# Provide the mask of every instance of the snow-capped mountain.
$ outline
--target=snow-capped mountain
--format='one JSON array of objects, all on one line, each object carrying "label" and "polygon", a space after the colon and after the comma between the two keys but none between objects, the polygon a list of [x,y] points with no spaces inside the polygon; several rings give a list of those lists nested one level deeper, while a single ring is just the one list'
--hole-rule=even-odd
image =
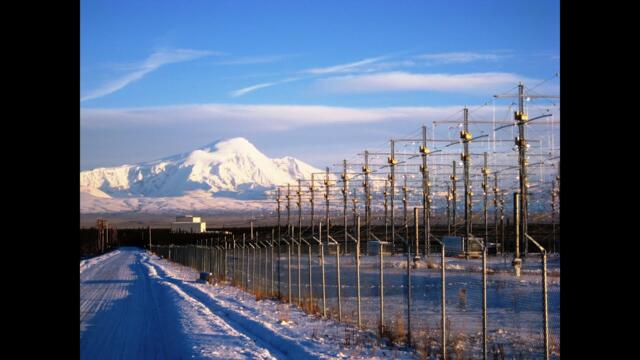
[{"label": "snow-capped mountain", "polygon": [[272,189],[277,185],[296,182],[298,178],[310,178],[312,173],[320,170],[292,157],[287,157],[272,159],[263,154],[252,144],[244,138],[233,138],[212,143],[188,153],[176,155],[152,162],[89,170],[80,172],[81,199],[100,199],[117,198],[121,199],[142,198],[182,198],[197,193],[200,199],[204,193],[212,196],[238,199],[265,199],[265,191]]}]

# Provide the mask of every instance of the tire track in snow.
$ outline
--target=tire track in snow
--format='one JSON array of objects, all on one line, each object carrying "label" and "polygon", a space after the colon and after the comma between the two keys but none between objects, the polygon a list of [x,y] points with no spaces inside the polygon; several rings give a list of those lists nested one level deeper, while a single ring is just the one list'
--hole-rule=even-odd
[{"label": "tire track in snow", "polygon": [[[267,348],[258,346],[251,338],[238,331],[204,305],[183,291],[180,287],[158,275],[156,268],[146,262],[144,254],[138,254],[150,278],[155,280],[157,284],[176,295],[176,306],[180,307],[183,315],[182,325],[187,335],[193,339],[193,348],[198,350],[203,357],[224,359],[233,358],[276,359],[280,357],[274,357]],[[216,342],[211,339],[205,339],[210,335],[217,337]],[[221,342],[219,338],[223,338]]]},{"label": "tire track in snow", "polygon": [[80,351],[81,358],[88,359],[275,359],[267,350],[258,346],[244,334],[237,333],[222,320],[208,314],[204,305],[195,302],[181,290],[172,285],[167,285],[143,263],[140,250],[123,248],[120,253],[96,264],[82,273],[80,285],[81,294]]},{"label": "tire track in snow", "polygon": [[82,274],[83,271],[94,265],[109,259],[110,258],[120,253],[119,249],[113,251],[109,252],[100,256],[95,257],[83,260],[80,261],[80,273]]},{"label": "tire track in snow", "polygon": [[160,279],[180,290],[189,298],[205,307],[236,331],[245,335],[254,340],[259,346],[263,347],[279,359],[320,359],[320,357],[310,353],[306,348],[294,341],[274,332],[263,324],[257,321],[248,318],[244,315],[229,308],[224,306],[223,302],[217,299],[184,281],[172,278],[161,266],[150,261],[147,254],[142,255],[143,263],[147,264],[154,269]]},{"label": "tire track in snow", "polygon": [[103,261],[99,262],[81,274],[80,290],[81,304],[80,341],[80,358],[102,359],[123,358],[147,358],[162,359],[179,358],[184,352],[180,346],[167,346],[177,343],[171,340],[174,334],[167,334],[161,326],[169,323],[168,318],[154,308],[146,305],[154,301],[150,300],[158,294],[146,291],[149,279],[144,274],[144,269],[138,261],[136,264],[135,249],[125,249]]}]

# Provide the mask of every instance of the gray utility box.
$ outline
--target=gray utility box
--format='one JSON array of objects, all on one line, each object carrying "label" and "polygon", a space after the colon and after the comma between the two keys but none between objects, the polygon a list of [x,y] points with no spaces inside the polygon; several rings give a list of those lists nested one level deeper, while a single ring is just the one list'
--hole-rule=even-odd
[{"label": "gray utility box", "polygon": [[380,247],[382,243],[382,255],[387,256],[391,255],[391,244],[390,242],[368,241],[367,244],[367,254],[370,255],[380,255]]},{"label": "gray utility box", "polygon": [[213,277],[212,273],[208,272],[200,272],[199,282],[212,282],[213,278]]},{"label": "gray utility box", "polygon": [[[325,245],[325,251],[324,249],[325,256],[330,255],[336,255],[336,253],[337,245],[333,243],[326,244],[325,242],[324,247]],[[344,245],[342,244],[340,244],[340,255],[344,255]]]},{"label": "gray utility box", "polygon": [[[460,236],[444,236],[442,239],[445,246],[445,256],[465,256],[465,238]],[[483,238],[475,237],[470,237],[468,245],[470,249],[467,249],[468,255],[471,257],[482,257],[482,247],[480,243],[483,243]]]},{"label": "gray utility box", "polygon": [[497,255],[497,254],[502,252],[502,248],[501,243],[488,243],[487,247],[488,253],[488,255]]}]

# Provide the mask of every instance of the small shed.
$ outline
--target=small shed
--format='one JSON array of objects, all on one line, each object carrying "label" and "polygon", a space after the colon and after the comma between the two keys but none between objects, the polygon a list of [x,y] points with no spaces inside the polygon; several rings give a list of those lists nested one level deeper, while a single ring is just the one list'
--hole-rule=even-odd
[{"label": "small shed", "polygon": [[189,215],[184,216],[177,216],[176,221],[171,224],[171,232],[199,233],[203,233],[206,232],[206,223],[201,221],[200,217]]},{"label": "small shed", "polygon": [[[442,239],[445,246],[445,256],[461,256],[465,255],[465,237],[459,236],[444,236]],[[468,244],[469,248],[466,249],[469,256],[474,257],[480,257],[482,254],[482,247],[480,243],[482,243],[484,239],[479,237],[470,237]]]},{"label": "small shed", "polygon": [[382,247],[382,254],[383,256],[387,256],[391,255],[391,242],[369,241],[367,243],[367,254],[370,255],[380,255],[380,250]]}]

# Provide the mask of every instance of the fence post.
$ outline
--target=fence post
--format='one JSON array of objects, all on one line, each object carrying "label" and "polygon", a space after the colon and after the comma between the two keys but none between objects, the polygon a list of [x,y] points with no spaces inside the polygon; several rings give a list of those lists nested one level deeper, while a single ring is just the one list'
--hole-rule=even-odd
[{"label": "fence post", "polygon": [[[379,280],[380,284],[379,291],[380,306],[379,333],[381,339],[384,332],[384,278],[383,247],[383,243],[379,240]],[[385,226],[386,228],[386,223]],[[386,241],[386,236],[385,239]]]},{"label": "fence post", "polygon": [[264,262],[260,264],[262,269],[261,272],[260,282],[261,286],[261,290],[263,291],[263,295],[266,294],[267,288],[268,288],[267,275],[267,243],[263,241],[262,246],[260,252],[261,250],[261,262]]},{"label": "fence post", "polygon": [[274,240],[275,230],[276,229],[272,228],[272,232],[271,241],[270,246],[271,244],[271,291],[270,293],[272,297],[275,295],[274,284],[274,279],[275,281],[274,274]]},{"label": "fence post", "polygon": [[548,360],[550,355],[549,353],[548,330],[548,304],[547,271],[547,255],[546,250],[542,250],[543,266],[543,277],[542,275],[543,286],[544,322],[544,336],[545,356],[545,360]]},{"label": "fence post", "polygon": [[213,236],[210,240],[210,245],[208,250],[210,258],[209,268],[209,272],[210,272],[215,275],[215,266],[217,262],[217,258],[215,256],[214,240]]},{"label": "fence post", "polygon": [[318,230],[319,229],[320,254],[321,260],[322,284],[323,314],[324,315],[322,316],[326,318],[327,314],[326,303],[326,289],[325,272],[324,249],[324,245],[322,242],[322,223],[320,220]]},{"label": "fence post", "polygon": [[243,286],[245,291],[248,292],[250,291],[249,282],[249,276],[250,272],[249,269],[250,265],[249,258],[250,255],[249,244],[243,243],[243,255],[242,266]]},{"label": "fence post", "polygon": [[259,243],[259,242],[256,237],[256,242],[257,252],[258,254],[256,259],[257,263],[257,268],[256,295],[260,292],[262,279],[261,276],[261,271],[262,267],[260,263],[261,262],[262,248]]},{"label": "fence post", "polygon": [[209,252],[211,253],[212,263],[211,265],[210,263],[210,270],[216,279],[217,279],[217,266],[218,262],[216,248],[214,244],[214,239],[212,239],[211,248],[210,246]]},{"label": "fence post", "polygon": [[441,329],[442,333],[441,336],[442,348],[442,352],[443,360],[447,360],[446,341],[446,275],[445,252],[445,246],[443,242],[441,242],[441,295],[442,293],[441,302]]},{"label": "fence post", "polygon": [[219,240],[214,247],[215,267],[215,272],[217,280],[220,281],[221,279],[221,273],[220,268],[221,264],[220,257],[219,244]]},{"label": "fence post", "polygon": [[524,233],[525,240],[531,240],[539,249],[542,255],[543,269],[542,268],[543,304],[543,317],[544,325],[543,332],[545,352],[545,360],[549,359],[548,327],[548,302],[547,273],[547,251],[527,233]]},{"label": "fence post", "polygon": [[226,235],[224,235],[224,270],[223,279],[226,283],[227,277],[227,265],[228,261],[227,250],[227,242]]},{"label": "fence post", "polygon": [[236,286],[238,285],[237,272],[237,250],[235,238],[235,234],[232,235],[233,247],[233,285]]},{"label": "fence post", "polygon": [[[301,245],[302,241],[301,232],[301,225],[298,229],[297,255],[297,267],[298,289],[298,297],[297,301],[299,307],[302,307],[301,288]],[[295,227],[294,230],[295,232]]]},{"label": "fence post", "polygon": [[241,262],[241,269],[240,274],[241,288],[242,288],[246,291],[247,288],[245,278],[245,269],[244,265],[245,259],[245,247],[246,235],[247,234],[243,233],[242,241]]},{"label": "fence post", "polygon": [[341,287],[340,266],[340,246],[338,242],[336,242],[336,262],[337,272],[336,270],[337,278],[337,284],[338,306],[338,318],[339,322],[342,322],[341,300]]},{"label": "fence post", "polygon": [[288,302],[292,304],[292,292],[291,287],[292,283],[291,276],[291,240],[293,240],[293,236],[291,236],[290,240],[287,244],[288,264]]},{"label": "fence post", "polygon": [[267,249],[268,242],[264,241],[264,264],[263,283],[264,295],[265,297],[268,292],[268,247]]},{"label": "fence post", "polygon": [[356,277],[357,283],[356,281],[357,291],[357,324],[358,328],[362,328],[361,319],[361,304],[360,281],[360,237],[361,239],[360,232],[360,217],[361,216],[357,215],[357,231],[356,254]]},{"label": "fence post", "polygon": [[255,241],[255,259],[254,263],[255,269],[255,280],[254,295],[257,295],[260,290],[261,284],[261,258],[262,250],[258,239],[257,232],[254,237]]},{"label": "fence post", "polygon": [[252,286],[251,286],[253,294],[255,295],[256,291],[256,287],[255,285],[256,281],[255,276],[256,266],[255,262],[256,258],[256,245],[253,246],[252,263],[252,274],[251,279],[252,277]]},{"label": "fence post", "polygon": [[486,360],[488,359],[487,342],[487,263],[486,259],[487,255],[487,240],[485,237],[485,241],[483,246],[482,265],[482,287],[483,291],[482,295],[483,317],[482,329],[483,339],[483,359]]},{"label": "fence post", "polygon": [[253,264],[256,269],[255,286],[253,290],[255,296],[260,290],[260,257],[262,253],[262,249],[260,246],[260,241],[258,241],[258,235],[257,233],[255,237],[256,243],[256,250],[257,254],[254,253],[255,257]]},{"label": "fence post", "polygon": [[249,287],[249,278],[251,263],[249,260],[251,243],[248,243],[244,245],[246,249],[245,256],[246,258],[244,262],[247,265],[243,267],[242,271],[244,271],[245,275],[245,291],[247,292],[251,292],[251,290]]},{"label": "fence post", "polygon": [[[407,269],[407,289],[406,293],[407,297],[407,346],[411,347],[411,299],[412,295],[411,286],[411,242],[408,237],[405,238],[405,242],[407,247],[406,259]],[[408,225],[405,217],[405,236],[408,235]],[[413,214],[417,214],[417,208],[414,209],[415,213]],[[417,215],[416,220],[417,222]]]},{"label": "fence post", "polygon": [[520,204],[521,200],[520,199],[521,194],[517,192],[514,192],[514,213],[515,247],[515,257],[512,263],[514,267],[516,276],[520,278],[521,269],[520,248],[520,211],[521,213]]},{"label": "fence post", "polygon": [[308,265],[309,287],[309,310],[312,314],[313,312],[313,292],[312,287],[313,289],[312,274],[312,244],[311,242],[307,242],[308,246]]}]

